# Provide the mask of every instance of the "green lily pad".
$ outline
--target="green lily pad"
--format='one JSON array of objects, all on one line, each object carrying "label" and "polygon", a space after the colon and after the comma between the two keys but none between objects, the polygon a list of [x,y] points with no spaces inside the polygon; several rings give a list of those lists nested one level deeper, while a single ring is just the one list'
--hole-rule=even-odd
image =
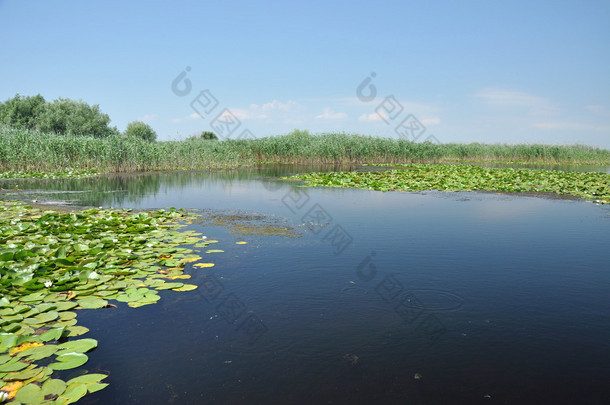
[{"label": "green lily pad", "polygon": [[87,383],[86,386],[89,393],[93,393],[98,391],[108,386],[110,384],[106,383]]},{"label": "green lily pad", "polygon": [[165,283],[155,288],[158,290],[166,290],[178,288],[182,287],[184,284],[182,283],[175,282],[171,283]]},{"label": "green lily pad", "polygon": [[74,312],[69,311],[65,311],[60,313],[59,314],[59,319],[62,321],[67,321],[76,318],[77,314]]},{"label": "green lily pad", "polygon": [[74,383],[82,383],[86,384],[93,383],[97,383],[108,377],[108,375],[102,374],[93,373],[91,374],[85,374],[78,377],[76,377],[67,381],[66,384],[70,385]]},{"label": "green lily pad", "polygon": [[20,353],[21,357],[27,357],[27,360],[31,361],[35,361],[43,359],[49,357],[55,353],[58,349],[57,345],[45,345],[41,346],[34,347],[27,349]]},{"label": "green lily pad", "polygon": [[55,304],[57,307],[57,311],[68,311],[78,306],[78,303],[73,301],[65,301],[63,302],[58,302]]},{"label": "green lily pad", "polygon": [[27,303],[31,303],[42,302],[43,298],[46,296],[46,292],[35,292],[37,293],[32,293],[28,295],[20,297],[19,300],[22,302]]},{"label": "green lily pad", "polygon": [[22,328],[20,327],[22,326],[17,323],[13,323],[2,327],[2,331],[10,333],[12,333],[17,331]]},{"label": "green lily pad", "polygon": [[39,339],[43,342],[47,342],[53,340],[59,340],[64,332],[65,328],[61,327],[57,328],[54,328],[47,331],[46,331],[40,335],[39,334]]},{"label": "green lily pad", "polygon": [[44,396],[51,395],[62,395],[66,389],[67,385],[63,380],[57,379],[49,379],[43,383],[42,388],[42,392]]},{"label": "green lily pad", "polygon": [[82,339],[65,342],[57,346],[59,350],[65,351],[69,351],[81,353],[85,353],[97,347],[98,343],[97,340],[89,338]]},{"label": "green lily pad", "polygon": [[10,373],[5,376],[3,380],[8,382],[13,381],[21,381],[31,379],[39,374],[44,370],[41,368],[31,368],[22,371]]},{"label": "green lily pad", "polygon": [[23,369],[27,367],[28,365],[27,363],[23,363],[16,358],[11,361],[7,362],[4,364],[0,365],[0,373],[6,373],[18,371]]},{"label": "green lily pad", "polygon": [[91,309],[101,308],[107,305],[108,303],[107,301],[99,298],[91,297],[84,297],[86,298],[79,299],[78,302],[79,305],[84,308]]},{"label": "green lily pad", "polygon": [[82,335],[90,331],[89,330],[88,328],[81,326],[77,325],[75,326],[71,326],[67,328],[66,327],[67,333],[65,336],[69,337],[73,337]]},{"label": "green lily pad", "polygon": [[15,396],[15,401],[25,404],[41,404],[44,400],[44,396],[41,389],[38,385],[34,384],[28,384],[18,390]]},{"label": "green lily pad", "polygon": [[87,388],[85,384],[76,383],[68,386],[65,391],[56,401],[57,404],[70,404],[76,402],[87,394]]},{"label": "green lily pad", "polygon": [[69,352],[64,354],[57,356],[57,362],[49,364],[48,368],[49,367],[54,370],[63,370],[72,369],[80,366],[86,363],[88,359],[88,356],[82,353],[73,352]]},{"label": "green lily pad", "polygon": [[43,313],[48,311],[57,309],[57,305],[49,303],[43,303],[35,306],[35,308],[40,312],[38,313]]},{"label": "green lily pad", "polygon": [[58,312],[54,311],[51,311],[47,312],[41,313],[31,318],[26,319],[22,322],[30,325],[37,324],[43,324],[51,322],[57,319],[59,316]]}]

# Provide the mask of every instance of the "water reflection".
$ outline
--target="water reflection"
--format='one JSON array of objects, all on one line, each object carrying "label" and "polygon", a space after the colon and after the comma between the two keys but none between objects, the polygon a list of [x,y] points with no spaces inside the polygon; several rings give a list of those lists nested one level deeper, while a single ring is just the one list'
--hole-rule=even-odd
[{"label": "water reflection", "polygon": [[[178,206],[188,208],[224,208],[231,207],[231,202],[221,199],[216,206],[210,206],[212,195],[216,194],[233,197],[254,192],[251,181],[256,180],[262,183],[267,192],[294,189],[297,185],[274,180],[278,177],[299,173],[318,171],[361,170],[386,170],[390,168],[355,165],[309,165],[275,164],[229,170],[108,175],[82,179],[30,179],[0,180],[0,186],[5,198],[16,198],[24,200],[37,200],[43,203],[63,205],[144,208],[158,208],[170,206]],[[503,164],[480,164],[487,167],[519,167],[539,169],[584,171],[602,171],[610,173],[610,167],[575,165]],[[222,207],[221,202],[229,205]]]},{"label": "water reflection", "polygon": [[[306,199],[292,183],[273,182],[270,177],[304,171],[335,168],[267,166],[263,168],[215,172],[191,172],[101,177],[92,179],[51,181],[20,181],[20,187],[38,191],[13,195],[73,201],[77,205],[147,208],[172,206],[201,209],[207,216],[189,227],[219,241],[215,247],[226,251],[217,255],[200,254],[216,265],[202,270],[189,264],[185,271],[200,288],[183,294],[162,290],[160,303],[135,310],[119,303],[117,309],[79,312],[79,323],[91,329],[88,337],[99,339],[98,349],[89,353],[87,369],[108,371],[110,386],[88,397],[101,403],[248,403],[309,404],[406,403],[434,404],[457,403],[603,403],[610,395],[607,377],[610,373],[609,264],[610,208],[578,201],[466,192],[381,193],[355,189],[308,189]],[[224,293],[243,302],[244,314],[256,314],[268,330],[252,345],[238,323],[227,322],[220,313],[222,301],[206,299],[206,283],[213,277],[222,283]],[[338,252],[326,230],[337,224],[350,234],[350,243]],[[313,206],[328,213],[326,227],[307,218]]]}]

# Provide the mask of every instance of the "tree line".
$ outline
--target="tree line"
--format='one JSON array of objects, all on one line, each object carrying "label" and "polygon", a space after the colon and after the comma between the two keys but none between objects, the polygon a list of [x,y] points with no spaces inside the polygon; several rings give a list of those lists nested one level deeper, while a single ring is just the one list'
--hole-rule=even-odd
[{"label": "tree line", "polygon": [[[47,101],[39,94],[35,96],[24,96],[17,94],[13,97],[0,104],[0,123],[16,128],[22,128],[30,130],[37,130],[41,132],[102,138],[121,135],[140,138],[146,141],[154,142],[157,138],[156,132],[147,124],[141,121],[133,121],[128,124],[123,134],[114,126],[110,126],[110,117],[101,111],[98,104],[91,105],[81,100],[76,101],[68,98],[59,98],[51,102]],[[217,139],[214,133],[203,132],[200,137],[204,139]]]}]

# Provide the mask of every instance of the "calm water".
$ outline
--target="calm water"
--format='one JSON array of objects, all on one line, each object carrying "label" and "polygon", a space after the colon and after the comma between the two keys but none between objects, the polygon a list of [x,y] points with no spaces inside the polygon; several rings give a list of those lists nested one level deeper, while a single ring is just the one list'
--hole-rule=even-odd
[{"label": "calm water", "polygon": [[220,242],[215,246],[226,253],[205,256],[217,265],[210,269],[189,269],[199,290],[183,293],[161,291],[161,302],[133,310],[121,303],[117,309],[79,311],[79,323],[92,329],[88,336],[99,340],[99,347],[90,354],[86,369],[109,372],[109,387],[84,399],[83,403],[149,404],[182,403],[238,404],[243,403],[309,404],[313,403],[514,404],[607,404],[610,396],[610,208],[580,201],[481,193],[391,193],[335,189],[303,189],[265,179],[292,168],[212,173],[180,173],[54,182],[10,182],[37,192],[17,194],[19,198],[70,202],[74,205],[142,208],[181,207],[199,209],[205,214],[244,216],[243,224],[290,228],[292,237],[236,234],[231,226],[200,224],[189,226]]}]

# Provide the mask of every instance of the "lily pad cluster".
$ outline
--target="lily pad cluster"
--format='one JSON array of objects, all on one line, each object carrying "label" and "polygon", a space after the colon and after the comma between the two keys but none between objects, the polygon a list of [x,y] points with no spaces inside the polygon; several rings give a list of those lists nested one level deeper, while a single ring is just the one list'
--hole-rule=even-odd
[{"label": "lily pad cluster", "polygon": [[99,174],[98,170],[88,169],[67,169],[57,172],[42,172],[20,171],[0,171],[0,179],[34,178],[47,179],[77,178],[82,178],[94,176]]},{"label": "lily pad cluster", "polygon": [[385,191],[399,190],[406,191],[440,190],[445,191],[470,191],[481,190],[511,192],[526,192],[568,194],[603,204],[610,203],[610,174],[595,172],[577,172],[552,170],[502,168],[490,168],[467,165],[437,164],[410,164],[400,165],[400,169],[383,171],[314,173],[298,175],[283,179],[293,179],[304,180],[307,186],[346,187]]},{"label": "lily pad cluster", "polygon": [[217,241],[208,240],[193,231],[176,231],[192,219],[193,214],[175,210],[133,213],[129,210],[92,209],[78,212],[60,213],[38,209],[16,202],[0,201],[0,402],[68,404],[105,387],[104,374],[85,374],[64,382],[58,375],[61,371],[82,367],[87,361],[87,352],[96,348],[98,341],[79,337],[89,330],[77,324],[77,310],[115,307],[110,300],[127,303],[131,308],[152,304],[160,299],[159,290],[187,291],[197,289],[196,285],[183,283],[191,276],[184,273],[184,265],[202,259],[184,244],[203,249]]}]

